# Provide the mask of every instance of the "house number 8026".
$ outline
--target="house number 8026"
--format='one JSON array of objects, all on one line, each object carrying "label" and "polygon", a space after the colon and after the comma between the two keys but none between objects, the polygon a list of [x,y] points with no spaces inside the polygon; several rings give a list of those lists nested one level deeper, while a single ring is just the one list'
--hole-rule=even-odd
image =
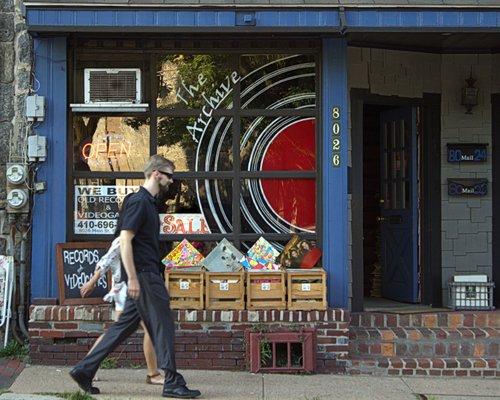
[{"label": "house number 8026", "polygon": [[331,131],[332,133],[332,163],[334,167],[339,167],[340,165],[341,138],[340,137],[341,130],[340,119],[341,114],[340,107],[332,107],[332,127]]}]

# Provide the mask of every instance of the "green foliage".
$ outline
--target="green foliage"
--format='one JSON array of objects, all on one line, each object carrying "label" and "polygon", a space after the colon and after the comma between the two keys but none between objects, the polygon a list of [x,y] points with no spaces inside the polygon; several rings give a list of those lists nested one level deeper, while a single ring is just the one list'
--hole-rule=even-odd
[{"label": "green foliage", "polygon": [[6,347],[0,350],[0,358],[14,358],[19,359],[24,361],[28,357],[29,351],[29,343],[20,344],[15,340],[10,340]]},{"label": "green foliage", "polygon": [[261,366],[266,366],[272,358],[272,351],[271,346],[269,342],[263,339],[260,343],[260,356]]},{"label": "green foliage", "polygon": [[117,368],[118,360],[117,358],[113,357],[106,357],[108,358],[104,359],[100,366],[100,368],[105,369],[113,369]]}]

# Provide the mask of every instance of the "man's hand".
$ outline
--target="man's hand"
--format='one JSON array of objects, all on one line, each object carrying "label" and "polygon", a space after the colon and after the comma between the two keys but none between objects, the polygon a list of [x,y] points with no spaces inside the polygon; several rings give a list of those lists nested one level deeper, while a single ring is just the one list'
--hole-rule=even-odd
[{"label": "man's hand", "polygon": [[127,288],[127,292],[128,296],[134,300],[138,300],[140,293],[140,286],[138,281],[137,278],[130,278],[128,279]]},{"label": "man's hand", "polygon": [[95,288],[96,284],[95,280],[91,279],[83,285],[80,289],[80,293],[82,298],[83,298],[91,294]]}]

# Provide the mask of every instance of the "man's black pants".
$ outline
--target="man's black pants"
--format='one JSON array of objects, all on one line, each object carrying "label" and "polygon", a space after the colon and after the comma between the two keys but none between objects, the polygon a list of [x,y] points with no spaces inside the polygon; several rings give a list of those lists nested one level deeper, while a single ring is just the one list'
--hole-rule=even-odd
[{"label": "man's black pants", "polygon": [[139,272],[137,275],[140,287],[140,296],[138,300],[127,298],[124,309],[117,322],[109,328],[102,339],[96,346],[76,367],[84,370],[93,379],[101,362],[124,340],[137,330],[140,320],[143,320],[151,337],[157,357],[159,368],[165,371],[165,389],[170,389],[187,384],[184,379],[176,370],[174,344],[175,327],[171,314],[169,296],[164,283],[160,274],[151,272]]}]

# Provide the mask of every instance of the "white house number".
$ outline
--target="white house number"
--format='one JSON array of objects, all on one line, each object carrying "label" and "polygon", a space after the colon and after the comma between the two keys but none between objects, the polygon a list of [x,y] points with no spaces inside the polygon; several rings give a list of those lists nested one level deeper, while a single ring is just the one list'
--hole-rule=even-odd
[{"label": "white house number", "polygon": [[332,163],[334,167],[339,167],[340,165],[341,138],[340,137],[341,130],[340,119],[340,107],[333,107],[332,110]]}]

